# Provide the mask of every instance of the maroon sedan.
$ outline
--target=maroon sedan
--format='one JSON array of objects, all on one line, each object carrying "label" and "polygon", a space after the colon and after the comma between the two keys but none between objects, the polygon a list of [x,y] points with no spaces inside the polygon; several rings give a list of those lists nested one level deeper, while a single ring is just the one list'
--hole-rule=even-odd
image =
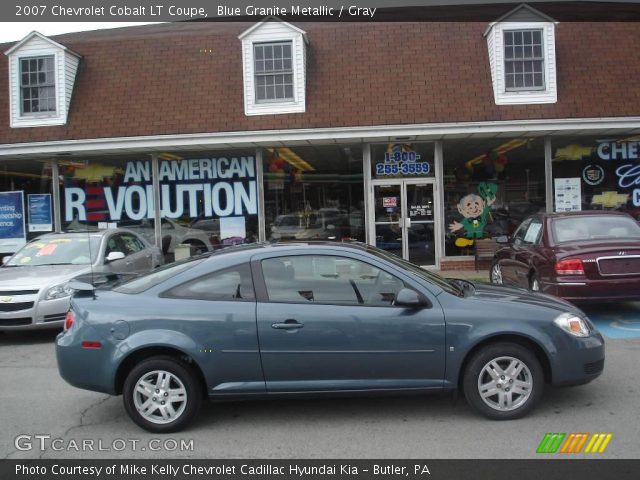
[{"label": "maroon sedan", "polygon": [[602,211],[586,211],[569,213],[539,214],[526,218],[511,237],[498,237],[497,242],[506,245],[497,251],[490,273],[491,283],[523,287],[535,291],[539,291],[577,302],[608,300],[640,300],[640,225],[627,213]]}]

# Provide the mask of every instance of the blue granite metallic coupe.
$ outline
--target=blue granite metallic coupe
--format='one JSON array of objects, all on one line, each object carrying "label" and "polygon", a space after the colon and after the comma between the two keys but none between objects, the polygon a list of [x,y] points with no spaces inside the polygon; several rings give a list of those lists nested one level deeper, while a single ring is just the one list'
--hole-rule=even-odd
[{"label": "blue granite metallic coupe", "polygon": [[604,365],[604,340],[581,310],[557,298],[524,290],[444,279],[376,248],[353,244],[317,243],[238,246],[171,264],[107,290],[95,290],[87,284],[77,284],[63,332],[57,337],[57,361],[62,378],[76,387],[123,396],[125,409],[136,424],[152,432],[173,432],[185,427],[195,416],[204,397],[215,400],[352,393],[463,391],[468,403],[481,414],[492,419],[514,419],[529,413],[542,396],[544,384],[571,385],[587,383],[600,375]]}]

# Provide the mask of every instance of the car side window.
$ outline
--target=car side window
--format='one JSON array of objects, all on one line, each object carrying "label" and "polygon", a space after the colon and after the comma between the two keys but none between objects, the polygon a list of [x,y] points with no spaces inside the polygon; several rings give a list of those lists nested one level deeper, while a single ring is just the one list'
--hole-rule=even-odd
[{"label": "car side window", "polygon": [[106,246],[105,257],[109,255],[110,253],[115,252],[121,252],[127,255],[127,253],[124,248],[121,242],[119,234],[115,234],[110,237],[107,241]]},{"label": "car side window", "polygon": [[523,244],[532,245],[538,243],[541,237],[542,229],[542,222],[538,219],[533,219],[530,223],[528,229],[527,229],[523,239]]},{"label": "car side window", "polygon": [[160,295],[163,297],[216,301],[253,301],[255,297],[249,266],[245,264],[212,273],[195,279],[173,288]]},{"label": "car side window", "polygon": [[121,234],[120,236],[121,240],[124,250],[125,255],[136,253],[144,249],[144,247],[138,238],[130,234]]},{"label": "car side window", "polygon": [[520,245],[524,243],[525,236],[529,226],[533,218],[526,218],[521,224],[516,231],[513,238],[513,243],[516,245]]},{"label": "car side window", "polygon": [[374,306],[392,306],[397,294],[405,285],[403,281],[383,270],[361,261],[345,257],[317,255],[298,256],[271,258],[262,261],[262,269],[269,300],[273,302]]}]

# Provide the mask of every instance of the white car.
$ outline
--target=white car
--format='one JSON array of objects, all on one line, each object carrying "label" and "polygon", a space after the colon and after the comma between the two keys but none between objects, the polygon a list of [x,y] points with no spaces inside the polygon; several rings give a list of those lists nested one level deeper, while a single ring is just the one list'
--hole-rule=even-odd
[{"label": "white car", "polygon": [[88,282],[107,281],[109,277],[116,278],[123,274],[134,274],[146,272],[162,264],[163,258],[159,249],[151,245],[140,236],[126,229],[106,229],[108,230],[46,234],[31,241],[14,254],[3,258],[3,264],[0,268],[0,330],[17,330],[62,327],[73,291],[68,285],[69,281],[79,277]]}]

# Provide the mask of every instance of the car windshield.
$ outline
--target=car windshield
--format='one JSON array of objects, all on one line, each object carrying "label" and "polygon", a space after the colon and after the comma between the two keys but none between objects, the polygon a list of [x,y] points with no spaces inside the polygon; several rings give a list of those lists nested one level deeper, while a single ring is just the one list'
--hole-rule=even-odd
[{"label": "car windshield", "polygon": [[458,296],[462,296],[465,294],[460,287],[444,278],[437,275],[407,261],[377,248],[368,247],[366,251],[393,263],[402,268],[433,284],[434,284],[451,294]]},{"label": "car windshield", "polygon": [[299,218],[296,216],[282,216],[275,219],[274,225],[282,227],[295,227],[299,226]]},{"label": "car windshield", "polygon": [[615,215],[583,215],[585,216],[565,217],[556,218],[552,220],[552,226],[553,236],[556,243],[562,243],[576,241],[601,240],[630,239],[636,240],[640,238],[640,227],[637,222],[630,217]]},{"label": "car windshield", "polygon": [[156,269],[151,272],[141,275],[135,277],[118,285],[113,290],[120,293],[131,294],[135,294],[143,292],[186,270],[196,266],[203,261],[203,257],[193,257],[183,261],[172,263]]},{"label": "car windshield", "polygon": [[62,234],[38,238],[27,244],[12,256],[4,266],[9,267],[41,266],[50,265],[88,265],[96,261],[99,251],[101,235],[89,234],[80,234],[66,235]]}]

